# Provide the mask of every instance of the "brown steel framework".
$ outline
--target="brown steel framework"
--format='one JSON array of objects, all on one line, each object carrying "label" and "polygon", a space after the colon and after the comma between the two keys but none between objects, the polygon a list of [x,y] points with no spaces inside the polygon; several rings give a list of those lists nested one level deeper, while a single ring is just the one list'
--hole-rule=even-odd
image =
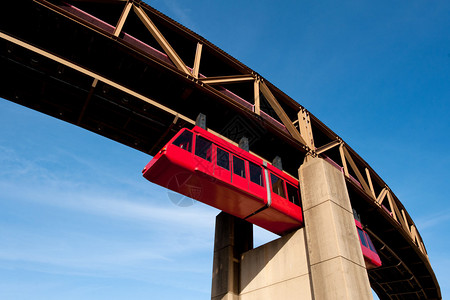
[{"label": "brown steel framework", "polygon": [[441,299],[440,288],[430,264],[423,241],[413,221],[402,204],[388,186],[367,163],[338,136],[304,108],[261,76],[206,40],[141,1],[133,0],[62,1],[54,0],[4,1],[0,14],[0,67],[6,77],[0,84],[0,96],[7,99],[82,127],[152,155],[180,128],[193,126],[198,112],[207,115],[209,130],[235,142],[243,135],[252,137],[251,151],[269,161],[279,155],[287,172],[296,175],[297,169],[304,159],[318,156],[336,162],[345,174],[353,207],[358,211],[382,258],[383,267],[369,271],[371,285],[381,299]]}]

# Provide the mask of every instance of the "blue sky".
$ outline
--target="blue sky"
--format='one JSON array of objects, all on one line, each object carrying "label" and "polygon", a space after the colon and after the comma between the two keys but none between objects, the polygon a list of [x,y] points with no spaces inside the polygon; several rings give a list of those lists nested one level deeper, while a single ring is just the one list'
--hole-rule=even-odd
[{"label": "blue sky", "polygon": [[[446,1],[282,1],[228,1],[224,2],[167,0],[150,2],[154,7],[206,38],[262,75],[309,110],[339,135],[373,167],[400,199],[414,220],[424,240],[444,298],[450,297],[449,256],[450,207],[447,190],[450,166],[449,143],[450,120],[450,2]],[[189,207],[175,206],[167,196],[167,191],[144,180],[140,172],[151,157],[84,130],[22,107],[5,100],[0,100],[0,294],[2,299],[173,299],[209,299],[215,215],[218,211],[199,203]],[[257,244],[273,237],[262,230],[256,230]]]}]

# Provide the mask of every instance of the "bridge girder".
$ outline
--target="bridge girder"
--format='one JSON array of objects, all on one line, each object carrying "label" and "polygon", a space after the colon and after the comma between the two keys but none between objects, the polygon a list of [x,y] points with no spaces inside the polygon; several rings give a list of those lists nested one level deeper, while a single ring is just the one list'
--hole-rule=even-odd
[{"label": "bridge girder", "polygon": [[299,165],[310,156],[320,156],[337,162],[346,176],[353,206],[363,215],[364,222],[382,256],[383,267],[369,271],[372,287],[382,299],[441,299],[439,285],[429,262],[423,241],[413,221],[400,201],[373,169],[335,133],[299,104],[258,74],[206,40],[141,1],[109,0],[87,1],[66,1],[75,5],[55,0],[5,1],[0,14],[0,65],[8,77],[0,84],[0,96],[12,101],[71,123],[152,155],[182,127],[192,127],[196,116],[201,112],[208,116],[208,127],[217,134],[236,142],[244,135],[250,137],[251,151],[267,160],[280,156],[287,171],[295,176]]}]

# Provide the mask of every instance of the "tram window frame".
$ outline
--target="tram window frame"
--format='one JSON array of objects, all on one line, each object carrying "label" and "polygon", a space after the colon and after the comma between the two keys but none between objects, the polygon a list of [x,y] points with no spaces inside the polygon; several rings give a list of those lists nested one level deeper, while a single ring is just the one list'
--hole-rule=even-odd
[{"label": "tram window frame", "polygon": [[[195,151],[195,155],[210,162],[212,162],[213,147],[213,143],[209,140],[199,135],[196,136]],[[201,150],[200,148],[199,150],[199,141],[203,143],[207,146],[202,146]]]},{"label": "tram window frame", "polygon": [[374,252],[376,252],[376,250],[367,232],[364,232],[365,234],[369,249]]},{"label": "tram window frame", "polygon": [[[286,199],[286,191],[284,183],[284,180],[278,176],[272,173],[270,173],[271,184],[271,188],[272,192],[276,194],[281,197]],[[274,185],[274,178],[278,179],[277,183],[276,184],[277,186]],[[281,182],[281,184],[278,184],[278,182]],[[281,186],[281,189],[280,188]],[[281,191],[281,194],[280,192]]]},{"label": "tram window frame", "polygon": [[[230,154],[229,152],[218,147],[216,147],[216,165],[226,170],[230,171]],[[226,160],[224,159],[222,159],[219,161],[219,157],[221,157],[221,158],[226,155]],[[223,165],[218,162],[221,162],[226,162],[226,166]],[[219,154],[219,151],[223,153]]]},{"label": "tram window frame", "polygon": [[[289,183],[286,183],[286,187],[287,191],[288,200],[292,203],[298,206],[300,206],[300,200],[299,189],[293,185]],[[295,199],[291,200],[291,197],[293,193]]]},{"label": "tram window frame", "polygon": [[360,239],[361,242],[363,246],[370,249],[368,245],[367,241],[365,237],[364,232],[363,230],[357,227],[358,232]]},{"label": "tram window frame", "polygon": [[[243,178],[246,178],[245,162],[246,162],[245,160],[238,157],[234,155],[233,156],[233,174],[237,175]],[[236,169],[236,162],[239,162],[239,165],[242,161],[242,166],[241,164],[239,170]],[[241,171],[240,172],[240,173],[237,172]]]},{"label": "tram window frame", "polygon": [[249,177],[250,181],[262,187],[264,187],[263,172],[261,166],[249,161]]},{"label": "tram window frame", "polygon": [[[190,131],[186,130],[180,134],[172,143],[172,145],[174,145],[186,151],[190,152],[192,151],[192,147],[193,133]],[[186,148],[182,147],[184,146],[187,145],[187,147]]]}]

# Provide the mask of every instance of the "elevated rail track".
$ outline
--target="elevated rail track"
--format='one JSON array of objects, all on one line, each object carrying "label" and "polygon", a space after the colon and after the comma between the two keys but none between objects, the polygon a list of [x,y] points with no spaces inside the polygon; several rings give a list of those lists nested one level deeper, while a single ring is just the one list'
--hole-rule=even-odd
[{"label": "elevated rail track", "polygon": [[2,2],[0,13],[0,67],[4,78],[0,82],[0,97],[76,125],[152,155],[182,127],[192,128],[199,113],[207,115],[209,130],[236,143],[243,136],[250,137],[250,151],[269,161],[276,156],[281,156],[285,171],[297,177],[297,169],[307,157],[319,156],[330,161],[345,174],[352,205],[359,213],[381,257],[383,266],[369,271],[371,286],[381,299],[441,299],[440,288],[429,261],[424,243],[413,221],[405,208],[389,187],[365,161],[335,133],[298,103],[257,73],[200,36],[141,1],[135,0],[60,1],[56,0],[10,0]]}]

